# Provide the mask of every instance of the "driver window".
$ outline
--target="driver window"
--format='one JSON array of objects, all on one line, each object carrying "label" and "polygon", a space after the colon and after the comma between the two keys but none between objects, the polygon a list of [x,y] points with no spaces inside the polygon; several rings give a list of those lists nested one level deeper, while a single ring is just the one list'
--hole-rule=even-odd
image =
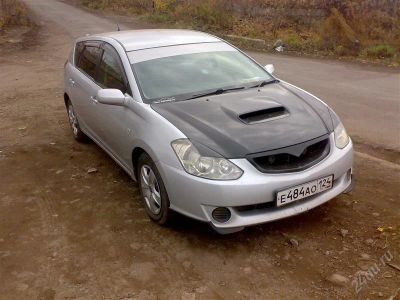
[{"label": "driver window", "polygon": [[98,69],[97,78],[98,83],[106,88],[117,89],[121,90],[124,94],[128,92],[127,85],[125,84],[124,73],[122,65],[118,54],[114,48],[107,44],[104,44],[104,52]]}]

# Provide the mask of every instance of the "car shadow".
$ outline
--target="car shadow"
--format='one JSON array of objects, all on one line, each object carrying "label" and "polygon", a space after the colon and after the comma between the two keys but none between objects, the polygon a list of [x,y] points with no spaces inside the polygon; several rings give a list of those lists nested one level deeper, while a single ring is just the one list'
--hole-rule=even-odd
[{"label": "car shadow", "polygon": [[326,230],[331,223],[329,212],[335,204],[338,199],[330,201],[332,202],[316,208],[302,214],[279,220],[273,222],[250,226],[239,232],[223,235],[216,232],[209,223],[207,223],[195,220],[178,213],[174,213],[173,219],[167,228],[177,233],[211,241],[220,240],[233,242],[237,241],[239,242],[244,239],[248,240],[257,239],[260,237],[268,235],[280,234],[284,236],[289,236],[299,230],[300,227],[302,231],[308,232],[313,231],[318,227],[322,230]]}]

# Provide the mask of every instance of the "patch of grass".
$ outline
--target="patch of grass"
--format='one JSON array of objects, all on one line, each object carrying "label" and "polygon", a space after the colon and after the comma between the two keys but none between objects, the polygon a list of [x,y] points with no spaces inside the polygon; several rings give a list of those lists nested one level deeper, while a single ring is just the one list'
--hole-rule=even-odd
[{"label": "patch of grass", "polygon": [[165,14],[159,13],[152,13],[154,14],[149,14],[147,17],[148,20],[155,23],[166,23],[171,22],[171,17]]},{"label": "patch of grass", "polygon": [[303,49],[305,44],[301,37],[295,32],[291,32],[285,37],[283,37],[284,44],[286,45],[289,50],[301,50]]},{"label": "patch of grass", "polygon": [[395,57],[396,53],[396,49],[393,47],[389,45],[375,45],[366,48],[362,51],[361,55],[365,57],[376,58],[391,58]]}]

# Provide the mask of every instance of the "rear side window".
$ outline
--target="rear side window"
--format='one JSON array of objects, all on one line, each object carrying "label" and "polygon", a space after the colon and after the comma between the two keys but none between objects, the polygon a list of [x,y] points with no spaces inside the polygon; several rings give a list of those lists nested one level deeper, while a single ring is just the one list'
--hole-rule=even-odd
[{"label": "rear side window", "polygon": [[79,60],[80,55],[81,55],[84,48],[84,43],[82,42],[78,42],[80,43],[77,43],[75,47],[74,60],[75,65],[77,65]]},{"label": "rear side window", "polygon": [[99,67],[98,71],[97,78],[98,83],[106,88],[119,89],[124,93],[128,93],[128,89],[126,83],[124,70],[118,54],[114,48],[107,44],[103,44],[104,51]]},{"label": "rear side window", "polygon": [[77,67],[87,74],[88,75],[93,78],[95,78],[97,64],[98,64],[102,50],[98,47],[93,45],[85,45],[83,50],[79,57],[78,64],[77,62]]}]

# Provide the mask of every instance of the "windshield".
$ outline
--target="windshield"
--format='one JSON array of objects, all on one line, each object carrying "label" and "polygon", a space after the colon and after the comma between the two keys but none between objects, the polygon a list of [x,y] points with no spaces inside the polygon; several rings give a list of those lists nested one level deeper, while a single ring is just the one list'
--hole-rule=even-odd
[{"label": "windshield", "polygon": [[145,102],[184,100],[189,99],[196,95],[217,89],[227,89],[237,87],[248,87],[257,82],[268,81],[274,79],[266,71],[255,63],[250,59],[238,51],[216,51],[212,52],[193,53],[159,58],[139,62],[132,65],[133,69],[138,81],[141,92]]}]

